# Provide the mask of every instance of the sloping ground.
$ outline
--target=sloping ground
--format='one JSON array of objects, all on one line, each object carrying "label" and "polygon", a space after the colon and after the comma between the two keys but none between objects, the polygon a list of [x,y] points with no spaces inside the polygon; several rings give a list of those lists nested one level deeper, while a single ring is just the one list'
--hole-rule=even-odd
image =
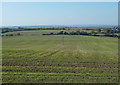
[{"label": "sloping ground", "polygon": [[75,35],[69,36],[64,36],[64,42],[62,37],[62,35],[57,36],[57,35],[50,36],[46,36],[38,35],[39,32],[40,34],[44,31],[36,32],[37,35],[31,36],[36,33],[32,31],[27,33],[21,32],[25,35],[22,36],[6,37],[3,38],[3,52],[2,50],[3,56],[3,63],[2,61],[3,66],[2,68],[3,74],[2,72],[3,79],[3,83],[114,83],[118,82],[118,56],[117,51],[118,47],[117,43],[117,39],[111,38],[92,37],[82,36],[73,36]]}]

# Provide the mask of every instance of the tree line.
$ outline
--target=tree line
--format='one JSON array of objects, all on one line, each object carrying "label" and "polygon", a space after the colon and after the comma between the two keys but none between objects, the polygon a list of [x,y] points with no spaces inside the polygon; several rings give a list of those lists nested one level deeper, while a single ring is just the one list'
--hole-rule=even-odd
[{"label": "tree line", "polygon": [[84,30],[80,31],[82,30],[73,31],[69,32],[71,31],[61,31],[57,33],[54,33],[52,32],[48,34],[42,34],[45,35],[81,35],[94,36],[101,36],[114,37],[119,37],[119,35],[118,35],[120,32],[120,30],[117,28],[106,28],[102,29],[104,28],[100,28],[98,29],[94,29],[90,31],[92,32],[85,31],[87,30]]},{"label": "tree line", "polygon": [[12,32],[17,31],[24,31],[37,30],[65,30],[65,28],[25,28],[19,27],[15,29],[9,28],[2,28],[2,33]]},{"label": "tree line", "polygon": [[15,33],[11,34],[12,33],[8,34],[3,34],[1,35],[2,37],[7,36],[21,36],[23,34],[19,33]]}]

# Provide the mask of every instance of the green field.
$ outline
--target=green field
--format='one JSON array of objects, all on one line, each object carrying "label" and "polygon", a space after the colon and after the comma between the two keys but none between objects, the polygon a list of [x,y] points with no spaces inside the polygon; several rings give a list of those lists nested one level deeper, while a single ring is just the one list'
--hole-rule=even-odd
[{"label": "green field", "polygon": [[[118,82],[118,38],[102,37],[89,36],[75,35],[41,35],[44,33],[54,32],[58,32],[60,30],[40,30],[38,31],[17,31],[23,35],[19,36],[6,36],[2,38],[2,71],[3,83],[114,83]],[[10,32],[13,33],[15,32]]]}]

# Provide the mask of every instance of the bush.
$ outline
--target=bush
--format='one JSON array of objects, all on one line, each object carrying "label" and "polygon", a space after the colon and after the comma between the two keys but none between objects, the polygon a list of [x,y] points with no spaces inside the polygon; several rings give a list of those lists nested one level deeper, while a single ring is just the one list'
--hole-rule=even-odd
[{"label": "bush", "polygon": [[18,36],[22,34],[18,33],[17,33]]}]

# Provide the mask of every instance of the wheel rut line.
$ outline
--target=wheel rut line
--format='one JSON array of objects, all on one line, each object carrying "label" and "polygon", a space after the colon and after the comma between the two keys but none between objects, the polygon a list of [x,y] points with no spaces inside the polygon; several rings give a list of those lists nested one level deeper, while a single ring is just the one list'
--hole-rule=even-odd
[{"label": "wheel rut line", "polygon": [[59,52],[60,52],[60,50],[56,50],[58,51],[55,51],[51,53],[46,56],[43,57],[48,57],[53,55]]}]

